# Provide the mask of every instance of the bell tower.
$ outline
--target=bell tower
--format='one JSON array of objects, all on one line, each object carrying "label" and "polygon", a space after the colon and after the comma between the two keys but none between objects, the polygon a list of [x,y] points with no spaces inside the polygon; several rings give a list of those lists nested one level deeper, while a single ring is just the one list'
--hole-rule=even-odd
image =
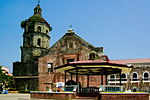
[{"label": "bell tower", "polygon": [[23,37],[23,46],[21,48],[21,62],[36,61],[37,61],[39,57],[43,56],[48,53],[50,37],[49,33],[51,30],[50,24],[42,17],[42,10],[39,4],[34,8],[34,12],[33,17],[32,15],[29,19],[25,19],[27,20],[21,22],[21,26],[24,30]]},{"label": "bell tower", "polygon": [[13,73],[14,79],[16,82],[16,84],[15,84],[18,89],[25,90],[38,90],[39,80],[39,76],[38,78],[39,73],[39,69],[38,67],[39,63],[38,62],[38,58],[43,56],[47,54],[49,50],[49,46],[50,36],[49,34],[51,30],[50,24],[42,17],[42,10],[39,4],[38,2],[38,4],[34,9],[34,13],[32,16],[25,20],[21,22],[21,26],[24,30],[23,35],[23,44],[21,47],[21,62],[13,62]]}]

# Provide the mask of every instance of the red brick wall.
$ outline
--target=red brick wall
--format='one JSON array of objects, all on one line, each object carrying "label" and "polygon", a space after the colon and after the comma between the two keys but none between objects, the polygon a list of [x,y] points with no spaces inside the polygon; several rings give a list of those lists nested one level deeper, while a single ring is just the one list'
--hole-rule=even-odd
[{"label": "red brick wall", "polygon": [[143,94],[132,94],[126,93],[128,94],[100,94],[100,96],[101,100],[149,100],[149,94],[148,93],[146,94],[147,93]]},{"label": "red brick wall", "polygon": [[63,100],[67,100],[71,98],[75,98],[75,95],[77,94],[73,93],[31,93],[30,96],[31,98],[42,99],[50,99]]}]

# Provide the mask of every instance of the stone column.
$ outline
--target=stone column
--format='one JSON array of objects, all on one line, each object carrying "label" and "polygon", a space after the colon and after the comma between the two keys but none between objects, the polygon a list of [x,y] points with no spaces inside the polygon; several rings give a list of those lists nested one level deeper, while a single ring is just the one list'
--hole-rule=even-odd
[{"label": "stone column", "polygon": [[139,75],[139,85],[138,83],[139,92],[142,88],[143,84],[142,74],[143,72],[142,71],[138,73]]},{"label": "stone column", "polygon": [[131,72],[127,73],[127,81],[126,90],[131,90]]}]

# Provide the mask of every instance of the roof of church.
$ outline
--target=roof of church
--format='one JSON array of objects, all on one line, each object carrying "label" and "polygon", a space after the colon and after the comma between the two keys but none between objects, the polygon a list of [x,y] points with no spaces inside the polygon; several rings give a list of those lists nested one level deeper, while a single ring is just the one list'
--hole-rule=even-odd
[{"label": "roof of church", "polygon": [[111,62],[118,63],[132,64],[133,63],[150,63],[150,58],[147,58],[143,59],[125,59],[115,60],[111,60]]},{"label": "roof of church", "polygon": [[75,35],[75,31],[74,33],[72,29],[72,32],[69,33],[70,30],[68,30],[68,33],[67,33],[56,42],[51,48],[55,47],[57,44],[58,43],[65,39],[66,37],[71,36],[75,37],[77,39],[81,42],[81,45],[92,48],[97,48],[95,47],[94,46],[83,39],[76,34]]},{"label": "roof of church", "polygon": [[[125,59],[115,60],[111,60],[107,62],[111,63],[116,64],[124,64],[122,65],[127,64],[141,63],[150,63],[150,58],[146,58],[144,59]],[[93,60],[89,60],[85,61],[81,61],[69,62],[72,64],[77,64],[84,63],[82,64],[87,63],[106,63],[107,61],[102,60],[97,60],[91,61]]]},{"label": "roof of church", "polygon": [[127,65],[124,63],[120,63],[108,61],[100,60],[93,60],[95,61],[91,60],[86,60],[88,61],[81,61],[69,62],[69,64],[88,64],[86,63],[91,64],[100,64],[101,63],[102,64],[107,63],[114,64]]}]

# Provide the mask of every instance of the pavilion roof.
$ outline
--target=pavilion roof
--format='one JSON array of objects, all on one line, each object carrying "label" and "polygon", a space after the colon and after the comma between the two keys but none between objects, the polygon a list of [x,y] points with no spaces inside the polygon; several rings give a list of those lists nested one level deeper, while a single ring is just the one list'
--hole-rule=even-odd
[{"label": "pavilion roof", "polygon": [[65,73],[65,71],[71,74],[76,74],[77,69],[78,70],[78,74],[81,75],[106,75],[120,73],[118,72],[122,71],[122,73],[127,73],[131,70],[132,66],[128,66],[127,64],[120,64],[108,61],[97,60],[95,61],[89,60],[87,61],[80,61],[70,62],[67,64],[59,66],[55,68],[57,72]]}]

